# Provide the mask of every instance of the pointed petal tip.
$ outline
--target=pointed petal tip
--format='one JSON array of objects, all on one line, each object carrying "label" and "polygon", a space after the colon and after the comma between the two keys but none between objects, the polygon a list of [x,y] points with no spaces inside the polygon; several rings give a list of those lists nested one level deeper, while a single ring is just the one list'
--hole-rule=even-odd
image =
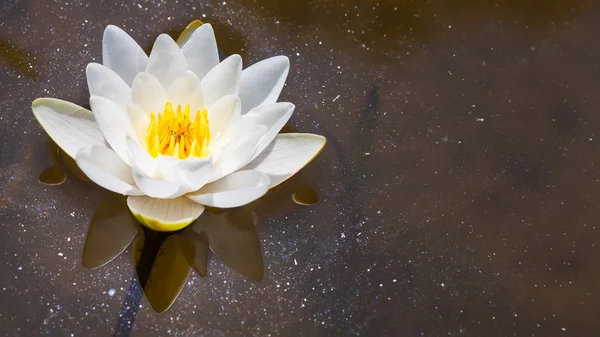
[{"label": "pointed petal tip", "polygon": [[105,31],[116,30],[121,31],[122,29],[115,25],[110,24],[105,27]]},{"label": "pointed petal tip", "polygon": [[288,66],[288,68],[290,64],[290,60],[288,56],[284,55],[277,55],[279,56],[274,56],[273,59],[277,61],[283,63],[281,64]]},{"label": "pointed petal tip", "polygon": [[34,109],[39,105],[44,103],[47,100],[51,98],[44,97],[40,97],[35,99],[34,99],[31,104],[32,110],[34,110],[34,115],[35,114],[35,110]]},{"label": "pointed petal tip", "polygon": [[129,35],[124,30],[119,27],[115,25],[110,24],[106,26],[103,32],[103,37],[105,37],[109,35],[115,35],[124,34]]},{"label": "pointed petal tip", "polygon": [[238,54],[232,54],[223,61],[223,62],[227,61],[232,63],[236,65],[239,64],[241,68],[242,61],[242,57]]},{"label": "pointed petal tip", "polygon": [[90,70],[94,70],[94,68],[97,68],[101,66],[99,63],[93,62],[91,62],[86,65],[86,75]]},{"label": "pointed petal tip", "polygon": [[294,104],[290,102],[281,102],[279,103],[275,103],[277,104],[281,104],[287,107],[288,109],[289,110],[293,110],[291,111],[295,110],[295,104]]},{"label": "pointed petal tip", "polygon": [[171,43],[171,42],[175,43],[175,42],[171,36],[165,33],[162,33],[157,37],[155,41],[155,45],[158,43]]}]

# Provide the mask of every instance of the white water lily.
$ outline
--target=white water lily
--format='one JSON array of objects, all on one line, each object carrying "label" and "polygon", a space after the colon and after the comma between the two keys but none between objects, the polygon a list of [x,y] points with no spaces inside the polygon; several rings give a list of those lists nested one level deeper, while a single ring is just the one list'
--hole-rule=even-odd
[{"label": "white water lily", "polygon": [[127,33],[114,26],[107,26],[103,38],[103,65],[91,62],[86,69],[91,111],[69,102],[51,98],[38,98],[32,105],[34,115],[48,134],[65,153],[74,158],[81,169],[93,182],[110,191],[128,196],[127,205],[140,222],[152,229],[162,231],[178,230],[188,225],[200,216],[205,206],[227,208],[245,205],[263,196],[268,190],[292,176],[313,159],[325,145],[325,137],[309,134],[278,134],[294,111],[294,104],[277,101],[289,71],[289,59],[284,56],[276,56],[257,63],[242,71],[242,61],[240,55],[233,55],[220,62],[213,30],[210,24],[191,24],[177,42],[165,34],[158,36],[149,57]]}]

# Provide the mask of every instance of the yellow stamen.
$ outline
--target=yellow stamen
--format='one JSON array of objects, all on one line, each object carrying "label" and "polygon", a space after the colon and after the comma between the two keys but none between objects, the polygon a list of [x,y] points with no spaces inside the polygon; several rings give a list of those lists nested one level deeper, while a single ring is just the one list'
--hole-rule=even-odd
[{"label": "yellow stamen", "polygon": [[165,103],[164,112],[157,114],[151,113],[150,120],[147,131],[146,142],[146,150],[155,158],[161,155],[167,155],[174,156],[179,159],[184,159],[192,156],[199,157],[207,157],[210,153],[208,146],[210,139],[210,132],[208,124],[208,110],[206,109],[197,112],[193,121],[190,117],[190,105],[183,107],[179,104],[175,111],[170,101]]}]

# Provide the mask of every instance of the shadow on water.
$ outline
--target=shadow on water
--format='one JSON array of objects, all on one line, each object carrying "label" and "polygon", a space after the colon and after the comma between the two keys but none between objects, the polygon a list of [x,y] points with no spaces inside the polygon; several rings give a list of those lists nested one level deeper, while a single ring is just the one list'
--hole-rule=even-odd
[{"label": "shadow on water", "polygon": [[74,159],[69,156],[63,151],[49,138],[46,144],[46,148],[49,154],[52,165],[45,169],[39,176],[39,182],[46,185],[58,185],[64,183],[67,178],[70,177],[74,178],[78,181],[87,184],[93,184],[89,178],[81,171]]}]

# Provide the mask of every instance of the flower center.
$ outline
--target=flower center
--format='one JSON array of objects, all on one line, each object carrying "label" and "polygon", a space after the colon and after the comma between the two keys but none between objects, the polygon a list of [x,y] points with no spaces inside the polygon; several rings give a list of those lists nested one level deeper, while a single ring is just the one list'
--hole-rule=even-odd
[{"label": "flower center", "polygon": [[207,157],[209,154],[208,144],[210,139],[210,132],[208,124],[208,109],[198,110],[192,122],[190,115],[190,106],[186,105],[182,108],[180,104],[174,112],[171,102],[167,100],[163,112],[157,116],[152,112],[146,139],[146,150],[155,158],[161,155],[166,155],[173,156],[179,159],[183,159],[194,156],[197,157]]}]

